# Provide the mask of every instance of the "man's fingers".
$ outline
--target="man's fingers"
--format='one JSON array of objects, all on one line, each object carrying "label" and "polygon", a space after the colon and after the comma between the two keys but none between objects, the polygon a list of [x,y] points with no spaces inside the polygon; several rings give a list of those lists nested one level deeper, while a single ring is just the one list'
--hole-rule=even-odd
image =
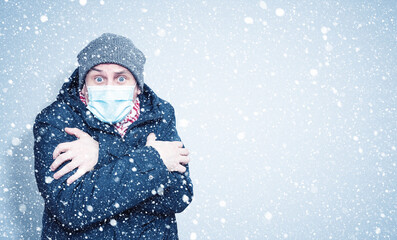
[{"label": "man's fingers", "polygon": [[79,166],[77,165],[76,164],[76,163],[72,161],[73,162],[71,162],[67,164],[60,170],[54,174],[54,179],[58,179],[62,177],[64,175],[72,171],[77,167]]},{"label": "man's fingers", "polygon": [[69,185],[71,184],[86,173],[87,171],[80,168],[78,168],[78,169],[72,176],[67,179],[67,184]]},{"label": "man's fingers", "polygon": [[186,156],[180,156],[179,160],[179,164],[180,163],[184,165],[188,164],[190,162],[190,158]]},{"label": "man's fingers", "polygon": [[188,156],[189,154],[189,153],[188,149],[184,148],[180,148],[179,153],[180,155],[184,156]]},{"label": "man's fingers", "polygon": [[182,148],[183,147],[183,143],[179,141],[174,141],[175,145],[179,148]]},{"label": "man's fingers", "polygon": [[154,133],[150,133],[147,138],[147,142],[146,145],[148,145],[148,143],[155,141],[156,141],[156,137]]},{"label": "man's fingers", "polygon": [[183,165],[178,165],[176,168],[177,171],[181,173],[184,173],[186,171],[186,167],[182,166]]},{"label": "man's fingers", "polygon": [[80,139],[81,137],[90,136],[90,135],[81,130],[77,128],[65,128],[65,132],[69,134],[69,135],[73,135]]},{"label": "man's fingers", "polygon": [[74,156],[72,152],[70,151],[66,151],[66,152],[59,155],[54,161],[51,165],[50,168],[53,172],[55,170],[60,166],[66,161],[73,159]]},{"label": "man's fingers", "polygon": [[71,145],[70,146],[70,142],[65,142],[60,144],[58,144],[53,153],[53,159],[55,159],[63,152],[65,152],[70,149]]}]

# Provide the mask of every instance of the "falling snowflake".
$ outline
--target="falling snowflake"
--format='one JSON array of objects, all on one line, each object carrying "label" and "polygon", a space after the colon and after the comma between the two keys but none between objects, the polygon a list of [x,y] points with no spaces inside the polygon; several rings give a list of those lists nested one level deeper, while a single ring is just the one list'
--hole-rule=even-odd
[{"label": "falling snowflake", "polygon": [[110,225],[114,227],[115,226],[117,225],[117,221],[115,219],[111,219],[110,221]]},{"label": "falling snowflake", "polygon": [[42,15],[40,18],[40,21],[43,22],[43,23],[48,21],[48,17],[46,15]]},{"label": "falling snowflake", "polygon": [[197,234],[195,232],[191,232],[193,233],[190,233],[190,240],[196,240],[197,238]]},{"label": "falling snowflake", "polygon": [[264,1],[260,1],[259,5],[261,8],[266,10],[267,9],[267,5]]},{"label": "falling snowflake", "polygon": [[316,69],[310,69],[310,74],[311,76],[316,77],[318,74],[318,70]]},{"label": "falling snowflake", "polygon": [[93,211],[93,207],[91,205],[87,205],[87,211],[92,212]]},{"label": "falling snowflake", "polygon": [[13,137],[12,140],[12,144],[13,146],[17,146],[21,144],[21,140],[19,138]]},{"label": "falling snowflake", "polygon": [[245,17],[244,20],[245,23],[248,24],[253,24],[254,22],[253,18],[249,17]]},{"label": "falling snowflake", "polygon": [[245,132],[241,132],[237,134],[237,139],[242,140],[244,139],[246,135]]},{"label": "falling snowflake", "polygon": [[283,17],[285,15],[285,11],[281,8],[277,8],[275,11],[276,16],[281,17]]},{"label": "falling snowflake", "polygon": [[273,217],[271,213],[270,212],[266,212],[265,214],[265,218],[270,221]]}]

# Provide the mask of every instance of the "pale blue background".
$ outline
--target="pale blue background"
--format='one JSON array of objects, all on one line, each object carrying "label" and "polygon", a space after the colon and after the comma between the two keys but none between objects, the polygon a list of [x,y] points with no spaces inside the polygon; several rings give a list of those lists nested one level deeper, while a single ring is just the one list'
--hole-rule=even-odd
[{"label": "pale blue background", "polygon": [[38,112],[54,100],[63,82],[75,69],[77,53],[90,41],[106,31],[129,36],[147,57],[145,81],[161,96],[175,106],[179,132],[185,144],[191,151],[191,175],[195,185],[195,199],[186,211],[178,216],[180,239],[397,239],[397,154],[397,95],[397,47],[397,1],[124,1],[96,0],[78,1],[0,1],[0,239],[37,239],[40,233],[43,202],[38,193],[34,178],[32,150],[32,125]]}]

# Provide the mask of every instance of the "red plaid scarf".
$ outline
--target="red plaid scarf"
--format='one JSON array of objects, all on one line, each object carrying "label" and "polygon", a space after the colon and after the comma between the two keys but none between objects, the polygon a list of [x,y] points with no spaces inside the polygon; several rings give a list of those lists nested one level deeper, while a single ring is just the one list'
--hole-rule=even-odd
[{"label": "red plaid scarf", "polygon": [[[132,110],[130,112],[123,120],[115,124],[113,124],[117,130],[121,137],[125,137],[124,136],[128,127],[129,126],[139,118],[140,112],[140,102],[138,98],[136,98],[135,103]],[[80,90],[79,95],[80,99],[86,106],[87,104],[87,102],[85,97],[83,93]]]}]

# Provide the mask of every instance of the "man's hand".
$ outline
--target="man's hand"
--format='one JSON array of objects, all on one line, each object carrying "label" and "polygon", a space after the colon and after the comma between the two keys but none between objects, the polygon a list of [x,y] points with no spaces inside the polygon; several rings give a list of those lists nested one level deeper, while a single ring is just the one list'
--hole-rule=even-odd
[{"label": "man's hand", "polygon": [[150,133],[147,138],[146,146],[151,146],[157,150],[160,156],[167,168],[170,172],[177,171],[183,174],[186,170],[186,167],[182,166],[187,164],[190,160],[188,156],[190,152],[185,148],[183,148],[182,142],[178,141],[157,141],[154,133]]},{"label": "man's hand", "polygon": [[51,171],[54,171],[66,161],[71,161],[64,166],[64,167],[54,174],[54,178],[58,179],[64,175],[72,171],[76,168],[79,168],[74,174],[67,179],[67,184],[69,185],[89,171],[91,171],[98,161],[99,144],[88,134],[76,128],[65,128],[65,132],[78,138],[77,140],[70,142],[65,142],[58,145],[55,149],[53,153],[53,158],[55,160],[50,167]]}]

